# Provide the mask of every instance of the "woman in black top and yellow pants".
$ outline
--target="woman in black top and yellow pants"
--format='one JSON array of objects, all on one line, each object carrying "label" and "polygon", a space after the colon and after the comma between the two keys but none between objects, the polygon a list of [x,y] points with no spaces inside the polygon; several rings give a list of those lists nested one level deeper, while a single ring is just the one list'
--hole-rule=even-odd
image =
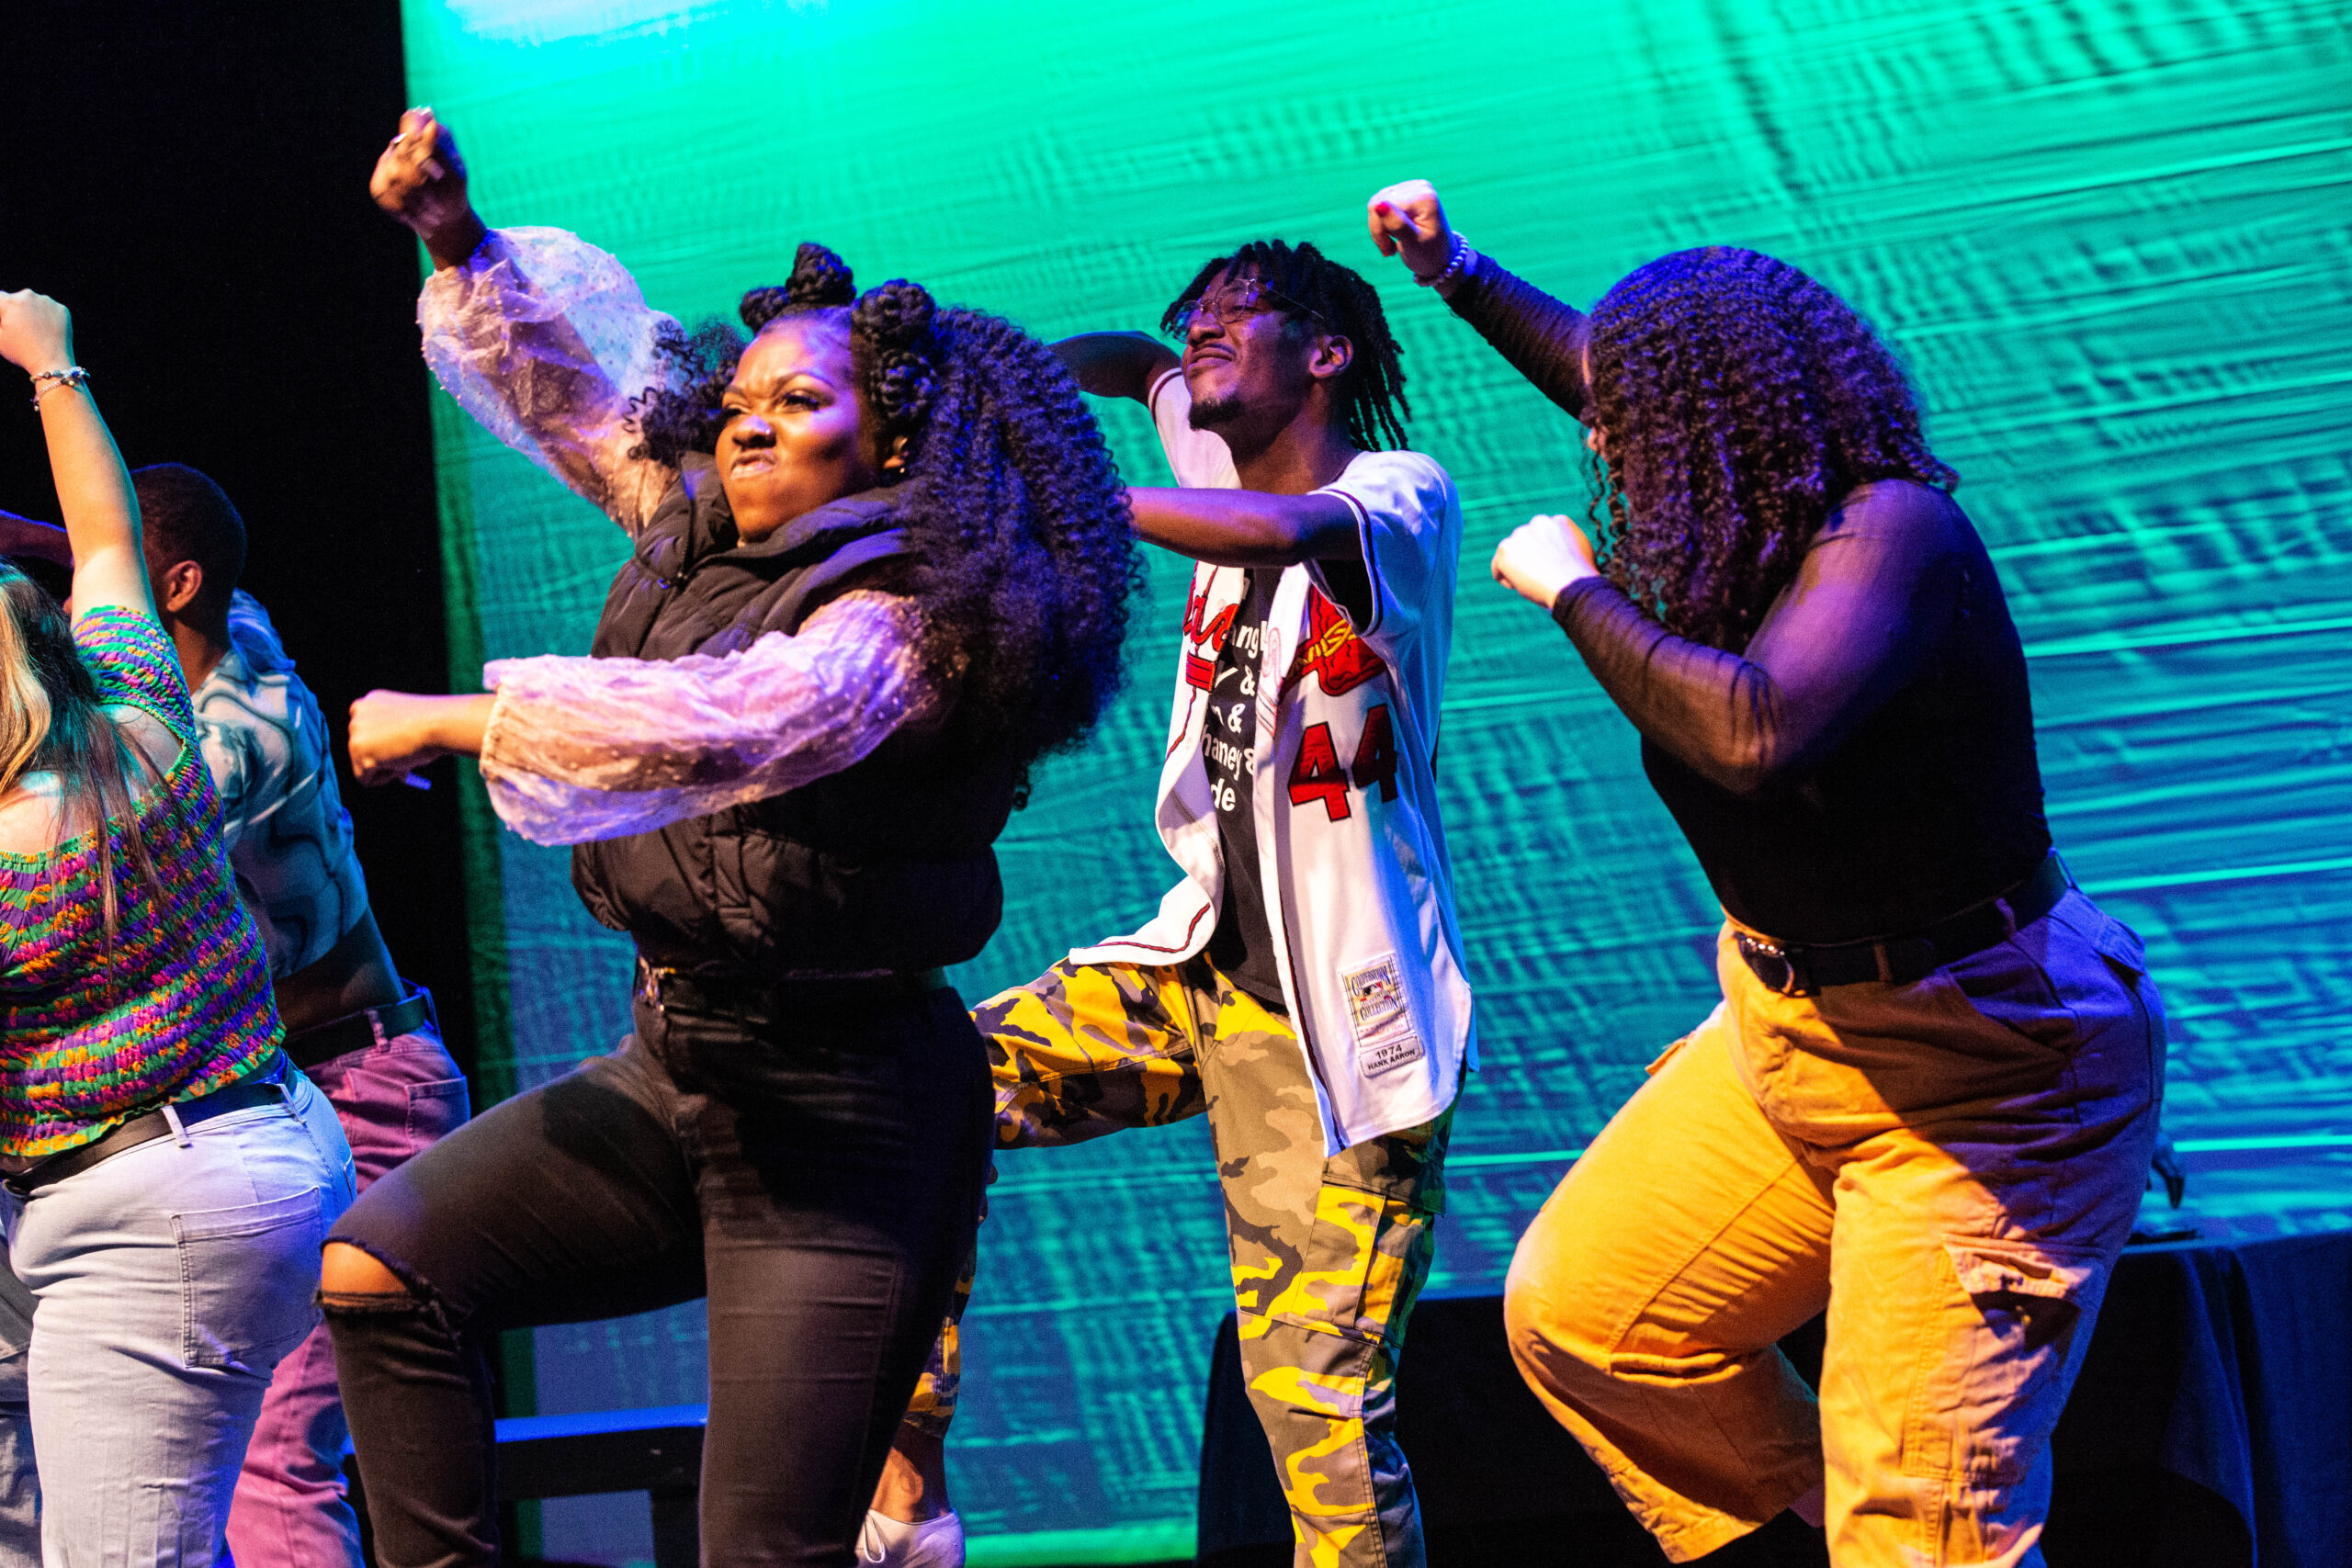
[{"label": "woman in black top and yellow pants", "polygon": [[[2023,652],[1989,558],[1925,441],[1905,378],[1862,318],[1800,271],[1756,253],[1722,248],[1672,254],[1633,273],[1585,317],[1477,255],[1448,229],[1434,191],[1415,181],[1373,198],[1372,231],[1588,431],[1602,488],[1593,542],[1567,517],[1537,517],[1503,542],[1495,576],[1550,613],[1640,734],[1645,771],[1688,838],[1728,916],[1717,949],[1724,1001],[1651,1066],[1651,1078],[1595,1140],[1522,1238],[1507,1287],[1508,1330],[1521,1371],[1675,1562],[1699,1557],[1792,1507],[1826,1526],[1836,1563],[2036,1564],[2052,1476],[2047,1445],[2142,1192],[2155,1131],[2165,1050],[2161,1009],[2137,938],[2070,885],[2043,820]],[[1828,1337],[1817,1403],[1774,1342],[1826,1307]]]}]

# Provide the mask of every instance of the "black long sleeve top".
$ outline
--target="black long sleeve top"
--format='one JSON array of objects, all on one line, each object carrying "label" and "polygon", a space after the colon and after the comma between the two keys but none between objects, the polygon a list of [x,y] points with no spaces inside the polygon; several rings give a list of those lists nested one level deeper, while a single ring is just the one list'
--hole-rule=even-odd
[{"label": "black long sleeve top", "polygon": [[[1673,635],[1605,579],[1584,580],[1562,592],[1552,612],[1598,680],[1641,732],[1645,773],[1683,829],[1724,908],[1743,924],[1789,942],[1828,943],[1905,933],[1995,895],[2030,874],[2049,850],[2022,648],[1984,545],[1950,495],[1906,480],[1883,480],[1858,487],[1837,502],[1744,652],[1736,655]],[[1578,313],[1483,257],[1450,303],[1555,404],[1581,417],[1588,408],[1582,368],[1584,321]]]}]

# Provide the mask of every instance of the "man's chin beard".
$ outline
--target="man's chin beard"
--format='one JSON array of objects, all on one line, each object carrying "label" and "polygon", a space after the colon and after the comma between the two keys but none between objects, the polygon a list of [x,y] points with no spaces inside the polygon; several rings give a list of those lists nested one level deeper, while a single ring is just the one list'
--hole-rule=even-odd
[{"label": "man's chin beard", "polygon": [[1187,421],[1193,430],[1214,431],[1223,426],[1229,426],[1240,421],[1245,412],[1242,400],[1238,396],[1229,395],[1221,398],[1196,400],[1191,405]]}]

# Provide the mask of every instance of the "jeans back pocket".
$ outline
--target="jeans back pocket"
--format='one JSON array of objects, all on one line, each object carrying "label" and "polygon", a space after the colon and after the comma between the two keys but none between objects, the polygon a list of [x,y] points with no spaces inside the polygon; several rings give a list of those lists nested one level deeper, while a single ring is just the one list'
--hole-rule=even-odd
[{"label": "jeans back pocket", "polygon": [[469,1084],[463,1077],[409,1084],[406,1131],[413,1149],[422,1149],[470,1119]]},{"label": "jeans back pocket", "polygon": [[190,1367],[220,1367],[267,1378],[278,1359],[308,1335],[320,1320],[315,1300],[325,1225],[320,1190],[314,1187],[283,1198],[236,1207],[173,1214],[184,1299],[184,1357]]}]

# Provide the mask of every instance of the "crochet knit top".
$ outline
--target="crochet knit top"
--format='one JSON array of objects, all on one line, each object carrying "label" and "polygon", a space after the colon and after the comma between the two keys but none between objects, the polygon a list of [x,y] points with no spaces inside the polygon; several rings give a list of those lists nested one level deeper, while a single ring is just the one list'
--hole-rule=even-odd
[{"label": "crochet knit top", "polygon": [[[258,932],[237,893],[221,846],[219,808],[174,647],[153,617],[109,606],[80,616],[73,634],[104,705],[137,706],[164,725],[182,744],[160,787],[151,787],[126,818],[108,819],[118,927],[110,945],[103,911],[96,830],[78,834],[40,856],[0,852],[0,1152],[32,1158],[83,1145],[130,1116],[231,1084],[266,1060],[282,1036]],[[132,837],[142,840],[167,898],[159,904],[139,865]]]}]

